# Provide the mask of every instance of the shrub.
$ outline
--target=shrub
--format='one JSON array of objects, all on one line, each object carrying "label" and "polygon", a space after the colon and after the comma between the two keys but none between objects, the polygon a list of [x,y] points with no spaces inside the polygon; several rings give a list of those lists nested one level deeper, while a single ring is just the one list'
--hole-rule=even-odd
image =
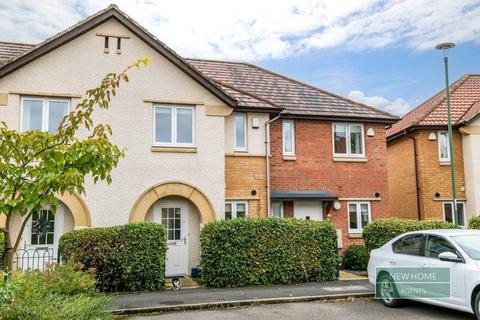
[{"label": "shrub", "polygon": [[290,219],[268,218],[256,218],[254,219],[241,219],[221,221],[205,225],[200,235],[201,247],[201,254],[202,280],[207,286],[216,287],[237,287],[249,285],[262,285],[296,283],[310,281],[323,281],[334,280],[338,278],[338,267],[337,234],[333,224],[326,221],[321,222]]},{"label": "shrub", "polygon": [[351,245],[345,250],[344,255],[342,260],[342,264],[345,269],[359,271],[363,271],[367,269],[369,258],[369,254],[365,246],[361,245]]},{"label": "shrub", "polygon": [[363,231],[363,238],[368,251],[381,247],[390,240],[399,235],[406,232],[419,230],[438,229],[451,229],[456,227],[451,223],[438,220],[424,220],[420,221],[407,219],[391,218],[385,219],[377,219],[365,227]]},{"label": "shrub", "polygon": [[16,272],[6,280],[0,282],[0,318],[5,320],[22,319],[54,320],[67,319],[110,319],[109,314],[103,310],[109,299],[98,293],[95,287],[95,277],[91,274],[81,272],[78,265],[69,263],[52,265],[48,266],[45,272],[35,271]]},{"label": "shrub", "polygon": [[470,219],[468,227],[470,229],[480,229],[480,216],[475,216]]},{"label": "shrub", "polygon": [[84,266],[84,270],[93,269],[98,283],[98,288],[103,291],[125,291],[156,290],[164,288],[165,264],[165,258],[167,247],[165,229],[163,225],[150,223],[137,223],[120,226],[105,228],[95,228],[73,231],[62,236],[60,240],[60,248],[63,261],[73,260],[80,263]]}]

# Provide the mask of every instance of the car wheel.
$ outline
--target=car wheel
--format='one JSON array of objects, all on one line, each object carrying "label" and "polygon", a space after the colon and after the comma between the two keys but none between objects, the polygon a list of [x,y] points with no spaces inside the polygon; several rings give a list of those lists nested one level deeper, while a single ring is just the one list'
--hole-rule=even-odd
[{"label": "car wheel", "polygon": [[476,294],[475,299],[475,300],[473,308],[475,310],[473,310],[478,320],[480,320],[480,291]]},{"label": "car wheel", "polygon": [[377,283],[377,292],[380,296],[380,298],[383,304],[388,307],[400,307],[404,300],[396,298],[399,296],[394,282],[389,274],[383,274],[379,276],[379,280]]}]

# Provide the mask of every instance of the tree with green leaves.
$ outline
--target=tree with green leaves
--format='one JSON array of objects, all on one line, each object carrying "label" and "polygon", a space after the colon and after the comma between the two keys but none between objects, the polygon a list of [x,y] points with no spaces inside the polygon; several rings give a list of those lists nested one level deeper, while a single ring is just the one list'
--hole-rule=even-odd
[{"label": "tree with green leaves", "polygon": [[[145,57],[138,60],[119,73],[110,73],[105,76],[97,88],[88,90],[79,104],[68,114],[64,117],[55,133],[44,132],[37,130],[22,132],[9,129],[5,122],[0,122],[0,215],[6,215],[6,227],[0,230],[4,233],[4,255],[7,261],[7,268],[12,271],[14,254],[18,248],[26,225],[32,215],[46,205],[50,205],[50,210],[54,213],[60,202],[55,196],[76,192],[80,194],[85,194],[85,180],[87,176],[92,178],[95,183],[100,180],[111,183],[111,172],[117,165],[126,152],[108,139],[112,134],[111,127],[107,124],[94,124],[92,114],[96,108],[108,109],[111,100],[122,82],[128,82],[127,73],[133,68],[138,68],[149,63],[149,58]],[[10,231],[10,224],[12,215],[20,214],[23,218],[19,234],[15,238]],[[78,134],[79,130],[88,132],[86,137],[80,138]]]}]

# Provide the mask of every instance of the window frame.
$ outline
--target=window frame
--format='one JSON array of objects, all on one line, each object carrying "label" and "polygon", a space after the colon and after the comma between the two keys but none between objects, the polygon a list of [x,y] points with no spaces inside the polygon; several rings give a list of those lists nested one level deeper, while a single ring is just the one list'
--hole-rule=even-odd
[{"label": "window frame", "polygon": [[[195,123],[196,111],[194,106],[182,105],[168,105],[155,103],[153,106],[153,139],[152,146],[169,147],[180,147],[178,148],[187,147],[195,147]],[[171,142],[162,142],[156,141],[156,112],[157,108],[170,109],[171,111],[171,133]],[[191,110],[192,114],[192,120],[191,124],[192,128],[192,143],[178,143],[177,140],[178,135],[177,128],[177,109],[182,109]]]},{"label": "window frame", "polygon": [[[245,217],[246,219],[249,215],[248,206],[248,201],[240,200],[227,200],[229,201],[225,201],[225,205],[228,204],[232,205],[231,206],[231,216],[232,214],[231,220],[237,219],[237,204],[244,204],[245,206]],[[225,216],[224,214],[224,219],[227,220]]]},{"label": "window frame", "polygon": [[[446,217],[445,204],[451,204],[452,208],[452,223],[454,223],[454,205],[453,201],[442,201],[443,220],[446,221]],[[465,212],[466,205],[465,201],[456,201],[457,205],[460,204],[463,206],[463,224],[460,224],[458,223],[459,226],[463,228],[467,227],[466,224],[466,210]]]},{"label": "window frame", "polygon": [[21,96],[20,103],[20,121],[19,126],[20,132],[26,132],[32,129],[24,130],[23,127],[24,123],[23,122],[25,107],[24,109],[24,104],[25,100],[36,101],[42,101],[42,127],[41,132],[48,132],[49,124],[50,102],[66,102],[68,106],[67,109],[67,114],[71,112],[71,99],[69,98],[53,97],[55,96],[49,97],[27,96]]},{"label": "window frame", "polygon": [[[365,136],[364,123],[350,122],[332,122],[332,149],[334,157],[362,158],[366,158],[365,141]],[[350,128],[350,126],[355,126],[353,125],[357,125],[361,127],[362,147],[362,154],[352,154],[351,151]],[[346,125],[346,153],[337,153],[335,150],[335,125]]]},{"label": "window frame", "polygon": [[[295,142],[295,123],[293,119],[283,119],[282,122],[282,149],[283,155],[288,156],[294,156],[296,155]],[[287,152],[285,146],[285,124],[290,122],[291,126],[292,150],[291,152]]]},{"label": "window frame", "polygon": [[[438,144],[438,157],[440,162],[445,163],[449,163],[451,162],[450,155],[450,147],[448,131],[444,130],[440,130],[439,132],[438,130],[438,138],[437,136]],[[441,141],[440,136],[443,134],[445,134],[446,138],[447,156],[447,158],[442,158],[441,155]]]},{"label": "window frame", "polygon": [[[248,142],[247,138],[248,134],[247,132],[248,128],[247,121],[248,123],[248,118],[246,113],[235,112],[233,118],[233,127],[234,147],[234,151],[240,152],[244,152],[248,151]],[[244,120],[244,132],[243,137],[244,143],[244,147],[238,147],[237,144],[237,127],[236,118],[241,116]]]},{"label": "window frame", "polygon": [[271,213],[269,214],[273,217],[277,217],[273,215],[273,206],[274,202],[276,205],[276,203],[280,204],[280,217],[278,218],[284,218],[284,210],[283,201],[272,201],[271,204],[271,209],[270,207]]},{"label": "window frame", "polygon": [[[47,222],[48,220],[48,215],[50,212],[53,216],[53,231],[47,232],[45,235],[45,241],[44,245],[39,243],[35,244],[32,243],[33,227],[33,213],[30,219],[30,228],[28,238],[29,236],[28,242],[30,247],[45,247],[54,246],[56,242],[56,235],[57,223],[55,214],[51,211],[50,207],[46,208],[39,209],[37,214],[40,218],[40,214],[43,210],[47,212]],[[48,243],[47,244],[48,240],[47,234],[52,234],[53,238],[53,239],[52,243]],[[38,236],[37,234],[37,242],[40,242]]]},{"label": "window frame", "polygon": [[[361,205],[363,204],[367,204],[368,208],[368,217],[369,221],[367,225],[371,223],[372,222],[371,211],[371,205],[370,201],[348,201],[347,204],[348,227],[348,232],[353,234],[356,233],[363,233],[363,228],[361,222]],[[357,228],[353,229],[350,226],[350,207],[351,203],[356,205],[357,215]]]}]

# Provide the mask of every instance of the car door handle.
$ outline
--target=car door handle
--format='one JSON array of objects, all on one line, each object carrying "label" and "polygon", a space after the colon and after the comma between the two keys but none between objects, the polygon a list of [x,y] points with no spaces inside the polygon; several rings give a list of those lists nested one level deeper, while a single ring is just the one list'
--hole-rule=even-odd
[{"label": "car door handle", "polygon": [[427,264],[422,264],[422,268],[429,268],[431,267]]},{"label": "car door handle", "polygon": [[391,259],[390,262],[392,264],[396,264],[397,262],[397,260],[393,259]]}]

